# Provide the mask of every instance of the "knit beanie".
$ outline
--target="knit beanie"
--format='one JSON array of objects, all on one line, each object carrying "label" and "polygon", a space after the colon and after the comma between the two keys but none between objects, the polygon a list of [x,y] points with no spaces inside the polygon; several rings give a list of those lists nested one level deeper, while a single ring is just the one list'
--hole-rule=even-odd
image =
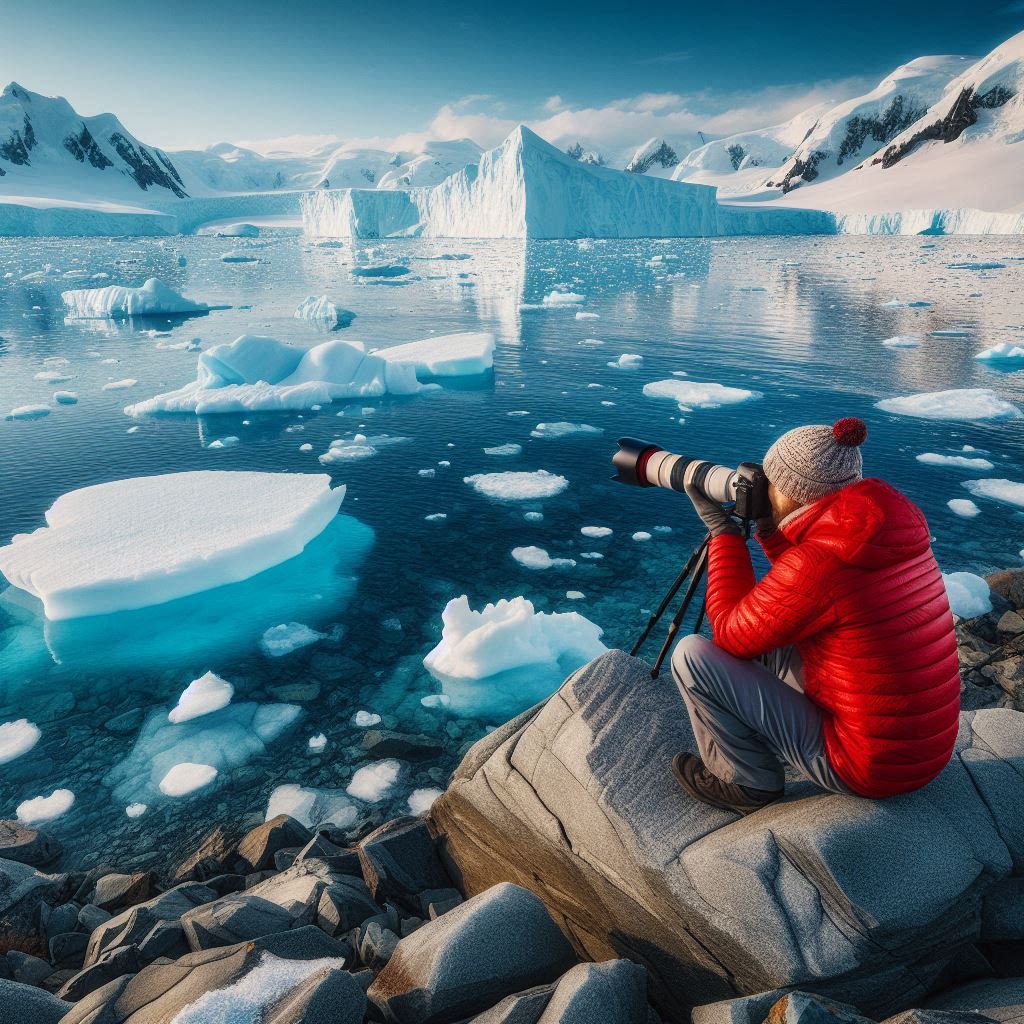
[{"label": "knit beanie", "polygon": [[809,504],[862,478],[863,464],[859,447],[867,437],[867,428],[862,420],[852,417],[839,419],[834,425],[812,425],[795,428],[782,435],[769,449],[763,461],[763,468],[768,480],[785,495],[804,504]]}]

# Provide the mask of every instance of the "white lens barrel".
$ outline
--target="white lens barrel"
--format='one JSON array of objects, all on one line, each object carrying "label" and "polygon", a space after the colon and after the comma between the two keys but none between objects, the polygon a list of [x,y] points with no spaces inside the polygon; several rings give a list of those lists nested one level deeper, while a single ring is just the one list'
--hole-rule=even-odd
[{"label": "white lens barrel", "polygon": [[734,471],[719,465],[713,465],[707,473],[703,480],[702,489],[705,495],[712,500],[721,503],[730,503],[736,501],[736,475]]},{"label": "white lens barrel", "polygon": [[671,479],[671,472],[674,465],[680,460],[681,456],[662,450],[653,453],[646,463],[645,474],[648,484],[672,490]]}]

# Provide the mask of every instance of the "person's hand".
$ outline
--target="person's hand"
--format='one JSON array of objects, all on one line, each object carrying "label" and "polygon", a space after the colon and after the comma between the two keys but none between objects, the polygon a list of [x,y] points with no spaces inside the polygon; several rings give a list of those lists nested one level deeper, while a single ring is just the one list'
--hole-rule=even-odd
[{"label": "person's hand", "polygon": [[685,492],[712,538],[725,534],[741,535],[741,531],[739,526],[723,506],[707,497],[701,490],[691,484],[686,484]]},{"label": "person's hand", "polygon": [[764,539],[774,533],[777,527],[776,527],[773,516],[771,514],[756,520],[757,534]]}]

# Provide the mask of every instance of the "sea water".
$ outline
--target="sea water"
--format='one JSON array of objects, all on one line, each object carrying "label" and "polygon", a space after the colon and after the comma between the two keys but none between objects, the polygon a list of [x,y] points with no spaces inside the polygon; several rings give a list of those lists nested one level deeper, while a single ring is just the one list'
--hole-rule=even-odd
[{"label": "sea water", "polygon": [[[274,788],[284,783],[343,790],[357,769],[374,760],[359,721],[427,737],[444,752],[402,760],[402,773],[377,803],[359,805],[363,823],[404,811],[412,790],[440,786],[471,742],[552,688],[551,671],[451,703],[429,697],[441,688],[422,667],[448,599],[467,593],[472,607],[524,594],[541,611],[575,611],[601,625],[607,645],[628,647],[702,533],[686,497],[612,483],[610,457],[620,435],[727,464],[758,459],[783,430],[860,415],[869,425],[866,472],[891,481],[925,509],[943,570],[983,572],[1022,563],[1024,509],[978,498],[975,518],[957,517],[946,502],[970,496],[962,482],[984,476],[1024,481],[1024,422],[931,421],[881,413],[874,403],[888,397],[953,388],[988,388],[1024,408],[1024,371],[973,359],[978,352],[1006,341],[1024,344],[1024,253],[1017,238],[796,238],[584,242],[379,241],[319,246],[287,235],[251,243],[253,262],[223,262],[224,238],[0,240],[0,414],[20,405],[51,404],[45,418],[0,422],[0,543],[43,524],[43,512],[64,492],[115,478],[206,468],[322,473],[317,457],[336,439],[359,433],[410,438],[370,456],[325,467],[348,491],[340,517],[298,557],[250,580],[155,608],[50,624],[27,594],[9,588],[0,595],[0,722],[28,719],[43,734],[28,753],[0,766],[0,817],[12,817],[23,800],[69,788],[77,796],[71,810],[47,826],[64,843],[70,863],[163,866],[218,821],[259,821]],[[330,337],[393,345],[453,331],[493,330],[498,341],[493,374],[416,397],[334,403],[314,412],[130,419],[123,406],[192,380],[197,352],[247,332],[312,346]],[[121,322],[65,319],[61,290],[110,284],[138,285],[153,275],[193,299],[230,308],[195,317]],[[212,670],[235,687],[228,707],[185,723],[194,758],[181,756],[165,716],[190,681]],[[474,491],[464,477],[507,470],[546,470],[570,482],[562,493],[544,500],[498,503]],[[757,392],[761,398],[722,407],[681,412],[673,402],[643,397],[643,385],[676,377]],[[154,797],[153,764],[221,757],[216,782],[180,798]],[[300,622],[322,636],[285,657],[268,657],[259,639],[272,626]],[[343,331],[293,318],[306,296],[325,296],[357,316]],[[964,454],[991,460],[994,470],[980,471],[917,462],[916,454]],[[390,278],[356,277],[353,264],[398,264],[409,274]],[[552,566],[536,569],[511,556],[514,548],[541,547]],[[586,424],[601,431],[537,429],[538,424]],[[581,303],[544,301],[554,291],[583,297]],[[914,335],[917,347],[883,345],[885,339]],[[78,404],[55,404],[57,390],[77,393]],[[585,525],[611,528],[611,536],[583,536]],[[48,370],[70,380],[48,383],[35,375]],[[127,804],[148,803],[142,816],[128,817]]]}]

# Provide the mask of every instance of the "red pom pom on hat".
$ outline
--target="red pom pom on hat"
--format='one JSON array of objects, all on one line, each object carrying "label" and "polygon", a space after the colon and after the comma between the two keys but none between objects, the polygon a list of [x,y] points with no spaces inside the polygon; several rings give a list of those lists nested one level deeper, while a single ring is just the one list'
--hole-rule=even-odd
[{"label": "red pom pom on hat", "polygon": [[846,417],[837,421],[832,428],[833,437],[841,445],[848,447],[858,447],[866,440],[868,432],[866,424],[861,419],[854,417]]}]

